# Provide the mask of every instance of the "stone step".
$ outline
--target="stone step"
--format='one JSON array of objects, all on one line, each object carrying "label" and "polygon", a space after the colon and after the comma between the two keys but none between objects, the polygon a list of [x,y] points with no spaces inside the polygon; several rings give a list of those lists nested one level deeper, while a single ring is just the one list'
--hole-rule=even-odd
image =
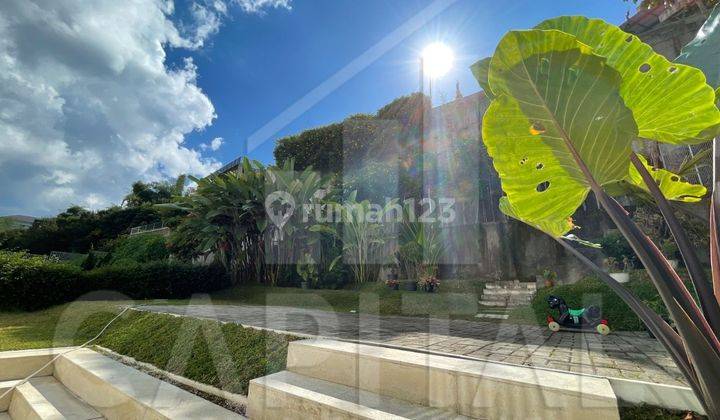
[{"label": "stone step", "polygon": [[225,409],[171,384],[137,370],[89,349],[82,349],[59,357],[54,364],[54,376],[71,392],[90,405],[107,418],[162,418],[243,419],[240,415]]},{"label": "stone step", "polygon": [[[0,382],[0,395],[2,395],[10,389],[19,384],[22,380],[14,380],[10,381],[4,381]],[[9,392],[6,396],[0,399],[0,412],[7,411],[10,405],[11,400],[13,392]]]},{"label": "stone step", "polygon": [[507,289],[488,289],[483,291],[483,295],[487,295],[491,296],[496,295],[501,296],[505,295],[522,296],[528,296],[532,297],[537,292],[533,290],[525,290],[519,289],[515,290]]},{"label": "stone step", "polygon": [[446,410],[418,405],[355,388],[286,371],[282,371],[262,378],[253,379],[250,383],[249,394],[248,416],[253,419],[288,419],[307,420],[312,412],[312,418],[398,419],[466,419],[467,417],[458,415],[452,410]]},{"label": "stone step", "polygon": [[515,305],[525,305],[531,302],[532,299],[511,298],[509,299],[501,297],[493,297],[483,296],[480,301],[480,304],[484,304],[487,306],[491,306],[508,305],[506,304]]},{"label": "stone step", "polygon": [[8,413],[13,419],[37,418],[46,419],[89,420],[103,418],[101,414],[68,391],[61,383],[51,376],[34,378],[15,388]]},{"label": "stone step", "polygon": [[533,296],[521,295],[483,295],[480,300],[489,301],[501,301],[506,302],[504,301],[519,302],[528,302],[532,301]]},{"label": "stone step", "polygon": [[[0,353],[0,381],[23,379],[50,362],[52,358],[61,353],[69,350],[72,348],[56,348],[52,349],[24,350],[10,351]],[[38,376],[44,376],[51,375],[53,371],[53,366],[51,364],[38,373]]]},{"label": "stone step", "polygon": [[493,281],[485,283],[485,288],[492,289],[526,289],[537,290],[537,283],[533,282],[523,282],[515,280],[516,281]]},{"label": "stone step", "polygon": [[[293,341],[288,345],[287,370],[296,374],[350,387],[417,405],[453,411],[461,415],[477,418],[526,418],[529,412],[535,418],[618,418],[617,400],[608,380],[603,378],[486,361],[471,360],[357,343],[315,339]],[[252,413],[262,413],[263,406],[254,406]],[[250,406],[255,397],[251,389]]]}]

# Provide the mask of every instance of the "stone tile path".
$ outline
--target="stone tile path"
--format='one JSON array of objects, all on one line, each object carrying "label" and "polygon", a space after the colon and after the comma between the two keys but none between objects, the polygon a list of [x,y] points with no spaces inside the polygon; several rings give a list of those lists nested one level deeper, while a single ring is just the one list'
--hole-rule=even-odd
[{"label": "stone tile path", "polygon": [[359,340],[460,355],[468,357],[592,374],[609,377],[626,378],[673,385],[685,385],[684,379],[672,360],[659,343],[643,332],[614,332],[607,336],[589,333],[562,332],[553,334],[545,327],[512,324],[504,321],[474,321],[366,315],[274,306],[187,305],[148,306],[137,309],[231,322],[249,326],[327,337]]}]

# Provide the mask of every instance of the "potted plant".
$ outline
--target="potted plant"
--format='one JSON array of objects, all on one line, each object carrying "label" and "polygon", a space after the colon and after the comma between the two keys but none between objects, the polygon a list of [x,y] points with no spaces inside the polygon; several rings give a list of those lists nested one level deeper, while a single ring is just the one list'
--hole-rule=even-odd
[{"label": "potted plant", "polygon": [[557,277],[557,273],[549,269],[545,269],[543,272],[542,276],[544,280],[544,286],[547,288],[552,287],[555,285],[555,281]]},{"label": "potted plant", "polygon": [[398,279],[399,277],[396,267],[390,266],[386,272],[386,279],[385,284],[390,288],[394,290],[398,290],[400,283]]},{"label": "potted plant", "polygon": [[422,277],[418,282],[418,287],[427,292],[431,293],[435,292],[438,288],[440,283],[438,278],[434,275],[428,275]]},{"label": "potted plant", "polygon": [[317,277],[317,270],[316,263],[310,253],[305,253],[297,265],[297,271],[298,275],[302,278],[301,285],[301,289],[307,289],[314,284]]},{"label": "potted plant", "polygon": [[627,265],[629,264],[629,260],[625,257],[622,263],[613,257],[608,257],[603,260],[604,267],[611,277],[620,283],[627,283],[629,280],[629,274],[627,271]]}]

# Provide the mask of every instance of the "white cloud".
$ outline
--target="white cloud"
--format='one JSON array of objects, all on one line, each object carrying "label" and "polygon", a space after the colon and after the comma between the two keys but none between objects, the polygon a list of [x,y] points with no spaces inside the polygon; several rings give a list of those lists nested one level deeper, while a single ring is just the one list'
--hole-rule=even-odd
[{"label": "white cloud", "polygon": [[264,10],[272,8],[280,8],[290,10],[291,8],[291,0],[232,0],[236,3],[247,13],[260,13],[264,12]]},{"label": "white cloud", "polygon": [[190,132],[203,129],[214,121],[215,111],[211,101],[196,84],[197,67],[187,58],[181,66],[170,68],[165,63],[165,47],[198,47],[219,28],[219,17],[226,12],[225,3],[219,2],[191,10],[198,26],[192,38],[185,36],[171,20],[172,3],[162,0],[134,0],[130,2],[111,0],[55,0],[39,4],[25,0],[2,0],[0,4],[0,180],[0,213],[53,214],[73,203],[96,208],[120,202],[130,183],[136,179],[155,180],[184,173],[204,175],[218,168],[221,164],[184,145],[184,138]]},{"label": "white cloud", "polygon": [[213,151],[217,151],[224,143],[224,139],[221,137],[216,137],[209,143],[211,144],[201,143],[200,146],[201,150],[207,150],[209,149]]}]

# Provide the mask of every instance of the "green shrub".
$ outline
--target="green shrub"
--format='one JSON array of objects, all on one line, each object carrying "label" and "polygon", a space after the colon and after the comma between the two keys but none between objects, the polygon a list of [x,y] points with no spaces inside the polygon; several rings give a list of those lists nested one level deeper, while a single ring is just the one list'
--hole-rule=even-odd
[{"label": "green shrub", "polygon": [[626,257],[630,262],[637,263],[637,257],[627,241],[621,233],[617,231],[611,231],[601,238],[599,242],[602,247],[602,252],[608,257],[614,258],[617,262],[622,262]]},{"label": "green shrub", "polygon": [[113,247],[109,258],[108,263],[112,265],[117,264],[124,264],[129,262],[140,263],[145,263],[153,261],[158,261],[167,260],[170,255],[167,245],[166,240],[163,236],[148,234],[136,235],[123,237],[117,240]]},{"label": "green shrub", "polygon": [[61,264],[41,256],[32,256],[23,252],[0,252],[0,307],[7,308],[18,308],[28,310],[33,310],[72,300],[83,290],[80,284],[81,268],[67,264]]},{"label": "green shrub", "polygon": [[[570,308],[585,307],[593,305],[600,307],[604,318],[608,320],[610,327],[614,330],[636,331],[645,329],[644,325],[629,307],[607,286],[595,277],[588,277],[573,284],[540,289],[532,301],[532,308],[539,324],[545,324],[547,315],[559,316],[558,311],[550,309],[547,303],[547,296],[553,295],[563,298]],[[654,310],[667,319],[668,313],[657,292],[644,271],[636,270],[631,275],[631,281],[626,284],[627,287]]]},{"label": "green shrub", "polygon": [[144,299],[185,298],[189,297],[194,293],[204,293],[221,289],[230,286],[229,279],[222,267],[216,265],[204,266],[161,261],[156,261],[143,264],[133,263],[112,265],[93,270],[82,274],[83,281],[90,290],[113,290],[124,294],[133,299]]},{"label": "green shrub", "polygon": [[79,267],[55,262],[44,257],[33,256],[20,252],[0,252],[0,308],[9,309],[35,310],[74,300],[91,291],[110,290],[121,293],[132,299],[188,298],[194,293],[206,293],[227,287],[231,284],[223,268],[215,265],[205,266],[159,261],[142,264],[135,263],[109,266],[84,272]]}]

